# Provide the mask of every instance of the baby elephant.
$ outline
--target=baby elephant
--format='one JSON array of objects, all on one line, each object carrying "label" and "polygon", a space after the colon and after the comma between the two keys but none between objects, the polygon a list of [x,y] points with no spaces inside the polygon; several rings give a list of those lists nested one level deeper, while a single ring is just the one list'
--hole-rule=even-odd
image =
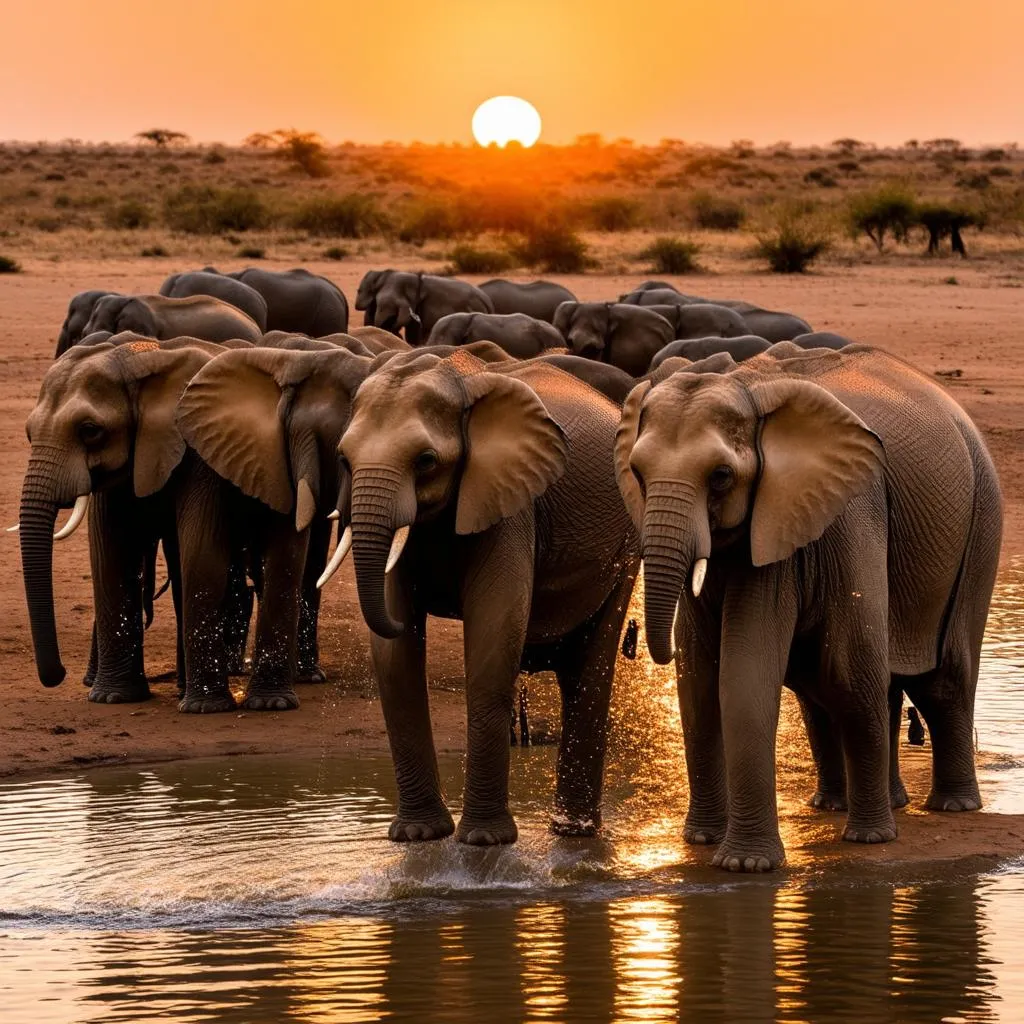
[{"label": "baby elephant", "polygon": [[458,312],[450,314],[437,321],[426,343],[432,345],[442,344],[460,346],[476,341],[487,340],[494,342],[512,356],[522,359],[534,357],[547,349],[563,347],[564,343],[562,336],[551,324],[522,313],[498,314]]}]

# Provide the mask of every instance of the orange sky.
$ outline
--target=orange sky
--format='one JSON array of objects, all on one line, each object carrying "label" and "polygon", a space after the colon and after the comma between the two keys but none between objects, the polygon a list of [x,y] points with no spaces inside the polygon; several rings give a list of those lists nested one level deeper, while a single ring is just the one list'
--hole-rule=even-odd
[{"label": "orange sky", "polygon": [[180,129],[203,141],[236,142],[251,131],[290,127],[317,130],[331,141],[470,141],[470,117],[477,103],[495,93],[527,97],[542,112],[545,141],[565,143],[583,131],[653,143],[665,136],[720,144],[744,136],[758,141],[825,142],[844,134],[885,144],[949,134],[970,143],[1024,140],[1024,2],[1018,0],[441,0],[175,0],[3,0],[0,42],[0,138],[122,140],[152,125]]}]

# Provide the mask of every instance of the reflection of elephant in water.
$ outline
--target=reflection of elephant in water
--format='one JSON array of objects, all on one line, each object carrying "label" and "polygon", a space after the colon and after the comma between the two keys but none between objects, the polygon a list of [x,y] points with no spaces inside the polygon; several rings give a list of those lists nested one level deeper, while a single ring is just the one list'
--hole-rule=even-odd
[{"label": "reflection of elephant in water", "polygon": [[501,314],[471,313],[453,313],[441,318],[434,326],[430,333],[428,344],[464,345],[472,341],[489,340],[498,345],[510,355],[519,358],[529,358],[538,355],[547,349],[563,347],[564,340],[559,332],[549,323],[521,313]]},{"label": "reflection of elephant in water", "polygon": [[361,281],[357,294],[356,309],[365,310],[365,323],[385,329],[397,334],[404,329],[406,340],[414,346],[425,342],[439,319],[453,312],[475,312],[494,313],[494,308],[490,298],[478,288],[466,282],[427,274],[390,270],[369,271]]},{"label": "reflection of elephant in water", "polygon": [[675,338],[673,328],[665,318],[650,310],[632,305],[597,302],[578,303],[566,302],[557,309],[554,323],[573,354],[611,364],[636,377],[645,374],[654,355]]},{"label": "reflection of elephant in water", "polygon": [[745,336],[751,334],[743,318],[737,313],[729,308],[708,303],[695,303],[686,305],[676,304],[663,305],[659,304],[645,306],[668,320],[672,326],[676,339],[686,340],[707,337],[723,337],[728,338]]},{"label": "reflection of elephant in water", "polygon": [[803,699],[821,784],[846,791],[817,793],[816,804],[847,801],[850,816],[844,838],[864,842],[888,841],[897,834],[890,805],[907,801],[897,770],[901,688],[922,712],[933,738],[932,810],[970,810],[980,806],[973,756],[973,705],[981,640],[997,564],[1001,523],[1000,496],[993,466],[979,434],[962,410],[934,382],[879,350],[858,346],[843,353],[815,352],[777,361],[762,356],[724,375],[678,372],[656,385],[640,383],[626,402],[615,449],[619,487],[643,538],[647,640],[654,661],[666,664],[680,644],[677,666],[691,796],[685,836],[692,843],[722,842],[714,862],[732,870],[767,870],[783,861],[775,800],[774,755],[780,688],[784,680]]},{"label": "reflection of elephant in water", "polygon": [[518,672],[555,670],[562,692],[563,724],[557,771],[555,829],[566,834],[591,834],[599,825],[608,704],[617,644],[636,570],[635,536],[615,491],[610,459],[617,407],[564,372],[535,362],[485,365],[462,351],[442,361],[428,353],[405,365],[385,366],[361,385],[340,449],[352,471],[350,506],[355,573],[362,612],[372,632],[371,647],[400,795],[390,837],[397,841],[440,839],[454,830],[440,790],[427,699],[425,667],[426,615],[463,619],[468,717],[467,777],[458,840],[477,846],[515,841],[518,829],[508,806],[508,728]]},{"label": "reflection of elephant in water", "polygon": [[78,293],[70,301],[67,314],[60,332],[55,353],[55,359],[77,344],[86,336],[86,327],[90,320],[96,305],[102,298],[119,294],[106,290],[90,290]]},{"label": "reflection of elephant in water", "polygon": [[720,353],[728,353],[737,364],[767,350],[771,347],[765,339],[750,335],[726,338],[713,337],[674,341],[658,352],[651,361],[650,368],[653,371],[664,363],[667,358],[680,357],[695,362]]},{"label": "reflection of elephant in water", "polygon": [[98,300],[84,330],[85,334],[101,331],[130,332],[159,340],[189,337],[215,342],[224,342],[234,339],[258,342],[263,333],[253,320],[234,306],[215,297],[200,295],[184,298],[170,298],[160,295],[139,295],[131,296],[109,295]]},{"label": "reflection of elephant in water", "polygon": [[576,296],[565,287],[551,281],[541,280],[523,284],[502,279],[493,279],[482,283],[479,287],[492,301],[495,313],[500,314],[520,313],[550,323],[559,304],[564,301],[576,301]]},{"label": "reflection of elephant in water", "polygon": [[197,295],[213,296],[234,306],[249,316],[264,333],[267,329],[268,308],[266,302],[261,294],[243,282],[222,274],[209,271],[194,271],[171,275],[161,285],[160,294],[166,297],[181,298]]},{"label": "reflection of elephant in water", "polygon": [[[266,330],[281,330],[318,337],[347,332],[349,320],[348,302],[343,292],[330,280],[300,268],[279,272],[256,268],[248,268],[225,275],[245,284],[259,293],[267,304]],[[213,268],[206,267],[205,272],[219,273]]]}]

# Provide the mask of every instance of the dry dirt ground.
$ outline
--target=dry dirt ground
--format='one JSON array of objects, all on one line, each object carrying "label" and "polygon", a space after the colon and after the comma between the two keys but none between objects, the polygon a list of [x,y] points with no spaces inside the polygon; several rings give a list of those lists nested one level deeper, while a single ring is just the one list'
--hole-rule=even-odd
[{"label": "dry dirt ground", "polygon": [[[91,622],[91,592],[85,530],[58,548],[55,567],[58,624],[69,677],[59,689],[43,690],[36,678],[21,582],[17,536],[0,533],[5,581],[0,589],[0,669],[6,693],[0,714],[0,776],[72,769],[80,766],[252,752],[313,753],[386,749],[386,738],[368,664],[366,631],[359,616],[350,569],[327,592],[322,629],[323,662],[332,683],[301,689],[302,708],[293,712],[184,716],[176,713],[173,681],[163,676],[173,668],[173,617],[165,599],[147,639],[147,663],[155,698],[142,705],[96,706],[88,703],[79,683],[87,661]],[[961,371],[943,378],[982,429],[1001,475],[1006,513],[1003,559],[1021,553],[1024,489],[1024,361],[1020,354],[1024,291],[1000,276],[995,266],[957,265],[958,287],[945,284],[949,266],[845,268],[805,277],[784,278],[746,273],[685,279],[684,290],[742,298],[799,313],[815,326],[888,348],[930,372]],[[68,298],[78,290],[94,287],[141,292],[155,291],[172,268],[168,261],[67,259],[58,263],[26,260],[24,274],[0,276],[0,445],[7,454],[0,464],[0,522],[14,524],[28,451],[23,427],[50,359]],[[901,841],[882,849],[845,854],[876,860],[966,855],[1003,856],[1024,853],[1024,817],[985,814],[954,816],[901,813]],[[456,623],[432,623],[429,670],[438,749],[460,751],[464,741],[464,714],[461,694],[461,633]],[[562,279],[583,299],[611,298],[632,287],[641,277],[587,276]],[[309,265],[334,279],[352,298],[367,263]],[[913,792],[923,797],[926,765],[918,760],[907,779]],[[833,836],[839,819],[819,818],[827,827],[810,838],[811,846]],[[786,815],[806,816],[798,800],[785,800]]]}]

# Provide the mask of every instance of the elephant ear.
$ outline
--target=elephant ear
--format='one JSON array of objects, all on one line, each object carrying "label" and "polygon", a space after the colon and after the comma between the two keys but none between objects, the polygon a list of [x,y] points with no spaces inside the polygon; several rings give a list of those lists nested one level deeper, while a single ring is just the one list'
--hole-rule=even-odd
[{"label": "elephant ear", "polygon": [[560,303],[556,310],[553,319],[553,326],[562,335],[563,339],[567,338],[576,311],[578,307],[578,303],[570,301]]},{"label": "elephant ear", "polygon": [[772,380],[749,389],[761,419],[759,442],[761,469],[751,520],[751,555],[755,567],[789,558],[798,549],[819,538],[853,498],[865,491],[880,474],[886,462],[882,442],[853,411],[823,388],[807,380]]},{"label": "elephant ear", "polygon": [[649,379],[635,386],[625,400],[614,444],[614,466],[619,489],[627,509],[638,531],[642,530],[645,502],[639,486],[630,466],[630,456],[638,438],[639,420],[643,401],[653,385]]},{"label": "elephant ear", "polygon": [[196,348],[163,349],[154,341],[135,341],[119,346],[112,351],[111,357],[120,360],[125,380],[134,384],[136,389],[136,423],[133,464],[133,485],[136,496],[141,498],[154,494],[165,486],[184,455],[187,446],[176,422],[176,408],[188,382],[209,359],[208,353]]},{"label": "elephant ear", "polygon": [[477,533],[521,512],[564,474],[568,461],[568,444],[562,428],[552,419],[535,391],[522,381],[496,373],[477,372],[462,378],[469,413],[466,427],[467,455],[459,489],[456,514],[456,533],[461,534]]}]

